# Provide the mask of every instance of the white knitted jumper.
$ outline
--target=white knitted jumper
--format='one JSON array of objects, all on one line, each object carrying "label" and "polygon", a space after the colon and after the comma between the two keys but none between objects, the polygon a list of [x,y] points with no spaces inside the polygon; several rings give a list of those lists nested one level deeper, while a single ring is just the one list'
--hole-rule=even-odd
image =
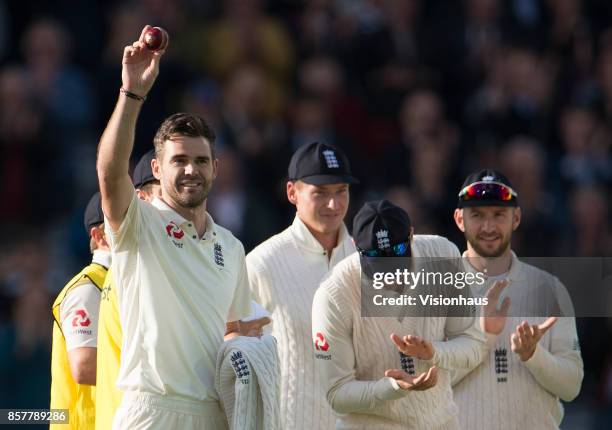
[{"label": "white knitted jumper", "polygon": [[224,342],[218,354],[215,383],[216,388],[219,394],[221,404],[227,416],[230,430],[280,430],[279,413],[279,372],[276,351],[276,340],[267,334],[260,338],[243,336]]},{"label": "white knitted jumper", "polygon": [[[360,282],[361,267],[358,252],[354,254],[335,267],[316,293],[313,305],[313,336],[316,347],[317,367],[325,384],[326,397],[335,411],[340,413],[337,429],[367,429],[388,430],[411,429],[456,429],[458,409],[453,400],[449,369],[472,367],[481,360],[484,353],[484,336],[477,326],[477,318],[417,317],[393,318],[362,318],[360,310],[361,287]],[[384,376],[386,369],[403,369],[418,374],[427,370],[432,364],[439,367],[437,385],[425,391],[407,391],[400,388],[394,379]],[[432,360],[425,361],[401,355],[388,336],[392,333],[400,335],[418,335],[432,342],[436,353]],[[437,257],[460,258],[456,246],[443,237],[416,235],[412,247],[414,257]]]},{"label": "white knitted jumper", "polygon": [[[562,317],[541,339],[533,356],[524,363],[511,349],[510,336],[524,319],[531,324],[540,324],[550,315],[558,315],[560,311],[571,316],[571,308],[565,288],[558,279],[539,269],[521,262],[513,252],[511,266],[508,276],[510,282],[502,295],[510,297],[511,304],[504,331],[498,336],[490,336],[487,342],[491,347],[483,362],[471,371],[459,371],[454,377],[455,399],[460,409],[460,423],[465,430],[496,429],[503,430],[558,429],[563,416],[563,409],[559,399],[570,401],[576,397],[580,389],[583,376],[583,363],[580,353],[575,321],[574,317]],[[475,296],[483,296],[492,281],[477,289],[472,288]]]},{"label": "white knitted jumper", "polygon": [[354,246],[345,226],[341,227],[338,244],[333,250],[330,259],[320,244],[312,235],[297,215],[292,225],[282,232],[265,241],[247,255],[246,261],[253,298],[272,314],[271,334],[277,339],[280,368],[280,394],[281,428],[289,430],[325,430],[335,428],[335,416],[325,398],[323,387],[319,375],[315,373],[311,337],[311,312],[313,296],[325,275],[339,262],[355,250]]}]

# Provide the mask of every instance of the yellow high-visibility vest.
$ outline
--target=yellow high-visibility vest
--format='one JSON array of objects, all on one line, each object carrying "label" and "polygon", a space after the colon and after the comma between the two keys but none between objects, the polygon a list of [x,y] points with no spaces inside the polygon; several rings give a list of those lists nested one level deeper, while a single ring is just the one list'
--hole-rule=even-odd
[{"label": "yellow high-visibility vest", "polygon": [[60,323],[60,305],[70,290],[91,282],[101,291],[107,272],[107,268],[93,262],[69,281],[59,294],[53,304],[52,311],[54,319],[53,330],[53,342],[51,368],[52,381],[51,388],[51,409],[69,409],[69,424],[50,424],[50,430],[57,429],[94,429],[95,423],[95,386],[77,384],[73,379],[69,364],[65,338]]},{"label": "yellow high-visibility vest", "polygon": [[111,430],[114,416],[124,393],[115,386],[119,371],[122,339],[122,335],[115,284],[110,270],[109,269],[101,295],[99,320],[98,325],[97,364],[96,389],[96,419],[95,426],[97,430]]}]

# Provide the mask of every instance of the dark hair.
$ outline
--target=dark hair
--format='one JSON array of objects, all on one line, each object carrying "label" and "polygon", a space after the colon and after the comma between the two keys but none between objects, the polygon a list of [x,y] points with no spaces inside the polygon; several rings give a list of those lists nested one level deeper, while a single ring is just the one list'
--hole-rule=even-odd
[{"label": "dark hair", "polygon": [[201,137],[206,139],[210,147],[212,159],[216,159],[215,150],[215,146],[216,134],[204,119],[194,114],[186,113],[177,113],[170,116],[163,121],[156,133],[154,140],[154,145],[156,156],[159,157],[163,149],[164,142],[170,139],[174,136]]}]

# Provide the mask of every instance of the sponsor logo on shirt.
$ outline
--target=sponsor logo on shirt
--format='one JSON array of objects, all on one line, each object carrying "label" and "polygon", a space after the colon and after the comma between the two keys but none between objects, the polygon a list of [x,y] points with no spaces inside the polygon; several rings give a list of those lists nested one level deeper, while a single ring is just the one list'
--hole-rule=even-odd
[{"label": "sponsor logo on shirt", "polygon": [[[329,344],[321,332],[317,332],[315,336],[314,343],[316,350],[326,352],[329,348]],[[330,354],[315,353],[315,358],[321,360],[332,360],[332,355]]]},{"label": "sponsor logo on shirt", "polygon": [[249,384],[249,378],[250,373],[248,365],[244,359],[241,351],[237,351],[232,353],[230,357],[231,364],[237,377],[241,382],[243,384]]},{"label": "sponsor logo on shirt", "polygon": [[316,349],[320,351],[326,351],[329,349],[329,345],[324,336],[322,333],[318,332],[315,337],[314,344]]},{"label": "sponsor logo on shirt", "polygon": [[166,232],[168,236],[172,239],[172,242],[177,248],[182,249],[184,245],[176,240],[181,240],[184,236],[184,231],[173,221],[172,221],[166,225]]},{"label": "sponsor logo on shirt", "polygon": [[88,327],[91,323],[91,321],[88,316],[87,312],[83,309],[79,309],[74,312],[75,315],[72,321],[72,326],[75,327]]},{"label": "sponsor logo on shirt", "polygon": [[101,292],[101,298],[102,300],[109,301],[110,299],[109,295],[111,290],[111,287],[112,286],[108,285],[104,287]]},{"label": "sponsor logo on shirt", "polygon": [[184,235],[184,233],[180,227],[173,221],[171,221],[166,227],[166,231],[169,237],[172,237],[176,239],[181,239]]}]

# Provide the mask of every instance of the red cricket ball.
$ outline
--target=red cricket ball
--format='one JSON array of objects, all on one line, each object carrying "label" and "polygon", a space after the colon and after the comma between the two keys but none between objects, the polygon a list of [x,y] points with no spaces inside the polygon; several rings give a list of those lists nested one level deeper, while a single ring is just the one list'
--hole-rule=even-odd
[{"label": "red cricket ball", "polygon": [[147,48],[148,49],[154,51],[161,50],[166,48],[168,43],[168,34],[163,28],[159,27],[152,27],[145,32],[144,38],[144,42]]}]

